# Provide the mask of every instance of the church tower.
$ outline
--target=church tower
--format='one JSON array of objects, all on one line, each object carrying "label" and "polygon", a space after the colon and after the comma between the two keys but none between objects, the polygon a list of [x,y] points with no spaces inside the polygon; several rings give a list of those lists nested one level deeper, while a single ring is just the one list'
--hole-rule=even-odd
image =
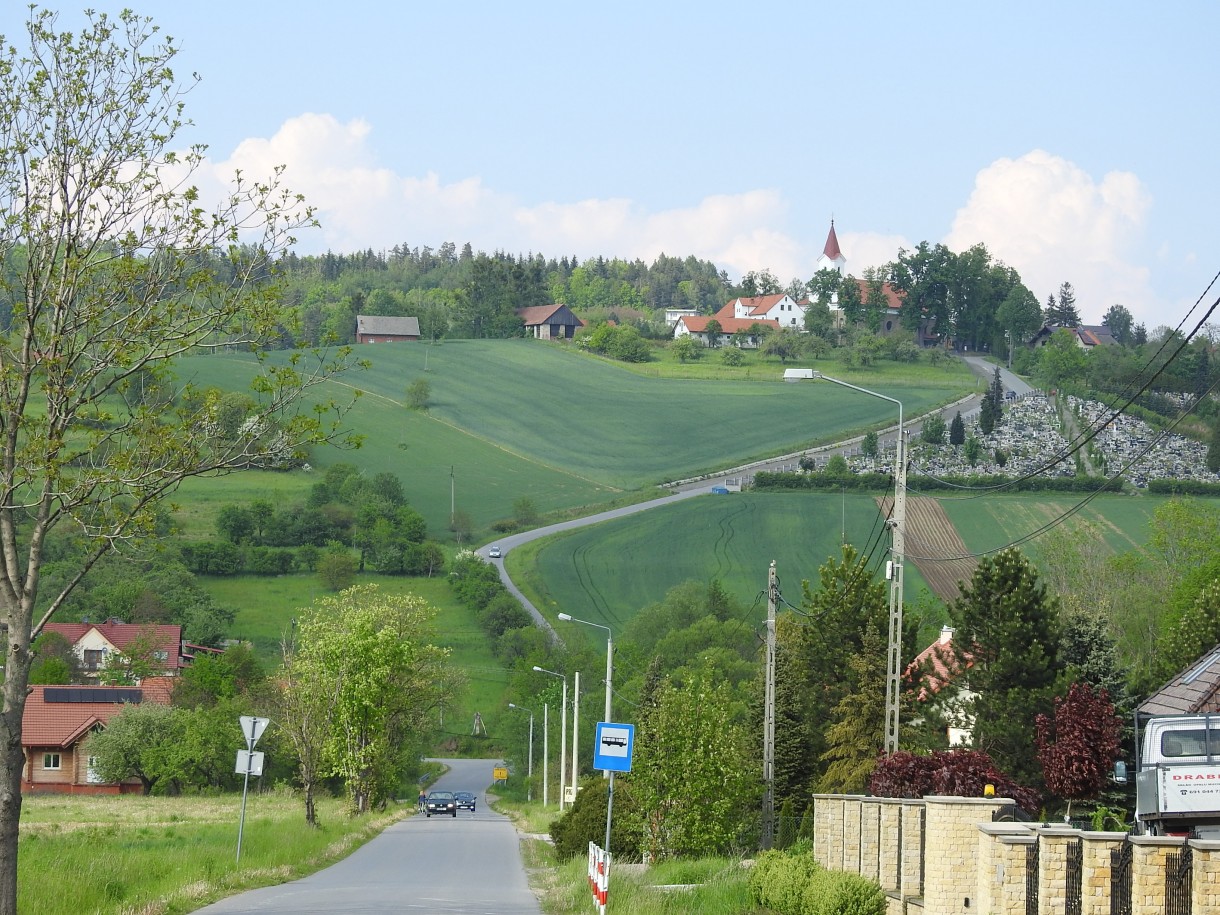
[{"label": "church tower", "polygon": [[817,270],[832,269],[842,274],[845,263],[845,258],[841,252],[834,226],[834,221],[832,217],[829,233],[822,253],[817,262]]}]

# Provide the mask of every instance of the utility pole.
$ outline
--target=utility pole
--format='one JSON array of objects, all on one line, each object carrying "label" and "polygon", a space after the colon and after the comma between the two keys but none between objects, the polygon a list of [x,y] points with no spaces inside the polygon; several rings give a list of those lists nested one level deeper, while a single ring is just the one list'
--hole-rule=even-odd
[{"label": "utility pole", "polygon": [[892,552],[890,566],[887,570],[890,581],[887,662],[885,751],[888,756],[896,753],[899,747],[901,654],[903,615],[907,462],[905,435],[902,419],[902,408],[900,403],[898,432],[896,442],[895,493],[891,524],[892,532]]},{"label": "utility pole", "polygon": [[762,837],[762,845],[764,849],[772,848],[774,836],[774,765],[775,743],[776,691],[775,679],[776,667],[776,620],[778,593],[776,562],[772,560],[768,572],[768,604],[765,675],[763,770],[764,787]]},{"label": "utility pole", "polygon": [[578,763],[577,758],[578,736],[578,721],[580,678],[580,674],[577,670],[574,674],[573,701],[572,730],[571,763],[571,798],[574,805],[578,789]]}]

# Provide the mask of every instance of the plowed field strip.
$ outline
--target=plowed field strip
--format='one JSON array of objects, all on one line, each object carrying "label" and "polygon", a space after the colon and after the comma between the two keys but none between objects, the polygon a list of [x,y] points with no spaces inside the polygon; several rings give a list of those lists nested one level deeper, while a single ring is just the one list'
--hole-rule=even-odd
[{"label": "plowed field strip", "polygon": [[[978,563],[977,558],[967,556],[969,551],[939,503],[935,499],[924,497],[909,497],[906,504],[905,547],[906,557],[914,563],[932,591],[946,603],[952,603],[960,594],[959,582],[970,580]],[[882,513],[888,516],[891,509],[892,496],[878,499]]]}]

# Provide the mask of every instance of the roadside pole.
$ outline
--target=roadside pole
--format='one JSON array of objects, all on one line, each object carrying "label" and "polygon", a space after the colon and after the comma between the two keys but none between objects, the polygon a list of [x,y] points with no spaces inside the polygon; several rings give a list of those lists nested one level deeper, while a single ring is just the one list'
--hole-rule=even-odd
[{"label": "roadside pole", "polygon": [[236,774],[244,774],[243,789],[236,854],[236,863],[240,865],[240,861],[249,779],[251,774],[262,776],[264,754],[260,752],[255,753],[254,748],[269,723],[269,719],[241,715],[239,722],[246,740],[247,750],[237,750]]},{"label": "roadside pole", "polygon": [[608,905],[608,890],[611,855],[610,846],[615,772],[630,772],[634,746],[635,725],[600,721],[596,726],[596,737],[593,768],[602,770],[608,777],[607,811],[604,848],[599,850],[591,843],[590,861],[595,862],[596,872],[590,874],[591,885],[600,915],[604,915]]}]

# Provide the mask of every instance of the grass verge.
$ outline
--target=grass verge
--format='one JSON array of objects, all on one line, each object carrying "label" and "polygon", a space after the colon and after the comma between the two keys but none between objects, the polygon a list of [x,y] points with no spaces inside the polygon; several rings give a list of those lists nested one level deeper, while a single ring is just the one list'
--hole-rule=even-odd
[{"label": "grass verge", "polygon": [[205,797],[76,796],[36,795],[24,798],[19,849],[18,892],[22,911],[47,915],[182,915],[237,892],[299,879],[341,859],[411,811],[406,805],[378,815],[357,818],[347,816],[341,799],[319,798],[319,829],[303,829],[303,801],[288,791],[248,797],[240,864],[236,864],[236,841],[241,795]]},{"label": "grass verge", "polygon": [[[748,884],[749,871],[741,860],[726,858],[703,858],[668,862],[649,867],[631,864],[611,865],[608,908],[634,915],[671,915],[678,912],[696,912],[702,915],[762,915],[765,911],[751,902]],[[584,915],[591,910],[592,898],[587,879],[587,861],[581,856],[566,862],[556,862],[553,847],[546,841],[527,838],[522,840],[522,855],[532,887],[546,915]]]}]

